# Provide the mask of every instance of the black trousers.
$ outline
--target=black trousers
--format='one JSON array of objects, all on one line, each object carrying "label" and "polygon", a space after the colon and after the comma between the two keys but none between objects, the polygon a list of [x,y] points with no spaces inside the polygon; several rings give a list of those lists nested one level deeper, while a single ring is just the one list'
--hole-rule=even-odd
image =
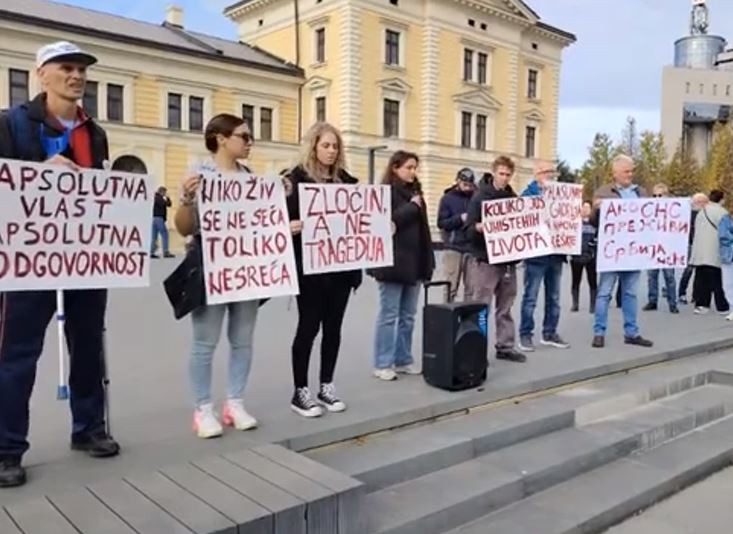
[{"label": "black trousers", "polygon": [[320,380],[321,384],[332,383],[341,342],[341,333],[343,321],[351,290],[349,286],[342,284],[327,285],[306,283],[301,285],[301,292],[297,299],[299,316],[295,337],[292,346],[292,362],[294,386],[299,388],[308,386],[308,371],[313,344],[318,333],[322,330]]},{"label": "black trousers", "polygon": [[710,308],[713,295],[715,296],[716,307],[719,312],[725,312],[730,310],[729,304],[725,297],[722,285],[722,272],[720,268],[711,266],[697,266],[695,270],[695,276],[693,288],[693,295],[696,307]]},{"label": "black trousers", "polygon": [[679,288],[678,293],[679,297],[687,297],[688,286],[693,274],[694,270],[694,266],[688,265],[684,270],[680,280]]},{"label": "black trousers", "polygon": [[[29,425],[29,403],[36,376],[36,365],[42,351],[47,327],[56,310],[56,298],[54,290],[0,293],[0,457],[21,457],[29,447],[27,440]],[[94,434],[104,429],[104,392],[103,388],[104,366],[103,350],[104,322],[107,299],[107,290],[64,291],[64,301],[66,318],[65,331],[70,358],[70,402],[73,424],[72,433],[78,435]]]},{"label": "black trousers", "polygon": [[590,296],[591,308],[593,306],[597,292],[597,284],[596,261],[594,260],[586,262],[581,262],[571,261],[572,284],[571,287],[574,306],[578,304],[580,288],[582,280],[583,271],[585,270],[590,291]]}]

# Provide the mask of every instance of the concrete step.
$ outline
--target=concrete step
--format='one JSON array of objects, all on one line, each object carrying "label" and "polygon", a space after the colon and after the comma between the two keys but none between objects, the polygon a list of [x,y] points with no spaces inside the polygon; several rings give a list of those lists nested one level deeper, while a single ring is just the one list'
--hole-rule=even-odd
[{"label": "concrete step", "polygon": [[656,448],[621,459],[560,484],[454,530],[451,534],[506,534],[510,533],[573,534],[594,534],[599,533],[644,509],[733,463],[733,418],[729,417],[703,427]]},{"label": "concrete step", "polygon": [[453,528],[596,468],[627,456],[636,451],[647,450],[728,414],[733,408],[733,387],[709,385],[701,387],[576,428],[567,428],[526,440],[464,462],[371,493],[364,499],[371,518],[370,532],[397,534],[439,533]]}]

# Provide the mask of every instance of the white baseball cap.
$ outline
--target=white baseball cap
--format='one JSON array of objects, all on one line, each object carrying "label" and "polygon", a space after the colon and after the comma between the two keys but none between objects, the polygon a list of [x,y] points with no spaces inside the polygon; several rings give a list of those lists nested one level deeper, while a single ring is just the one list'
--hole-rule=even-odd
[{"label": "white baseball cap", "polygon": [[97,63],[97,58],[89,53],[85,52],[76,45],[66,41],[60,41],[46,45],[40,48],[37,53],[37,67],[41,67],[49,62],[62,59],[66,59],[75,62],[81,63],[87,66]]}]

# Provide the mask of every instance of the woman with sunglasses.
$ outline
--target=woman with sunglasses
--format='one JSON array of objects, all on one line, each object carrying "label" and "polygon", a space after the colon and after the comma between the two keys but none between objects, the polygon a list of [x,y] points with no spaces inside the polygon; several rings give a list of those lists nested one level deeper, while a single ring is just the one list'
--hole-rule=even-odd
[{"label": "woman with sunglasses", "polygon": [[[193,420],[193,430],[200,438],[210,438],[222,435],[223,429],[222,424],[235,427],[238,431],[255,428],[258,422],[244,408],[243,395],[250,369],[253,351],[253,336],[259,303],[257,299],[223,304],[202,306],[192,312],[193,337],[189,365],[189,372],[195,405]],[[205,146],[211,154],[210,158],[198,164],[183,182],[180,206],[175,219],[176,228],[182,236],[194,238],[190,246],[196,246],[196,241],[200,242],[200,223],[196,200],[202,172],[249,173],[249,169],[238,161],[248,159],[252,143],[250,131],[243,119],[229,114],[220,114],[211,119],[205,130]],[[217,416],[211,396],[211,381],[213,356],[219,341],[224,318],[228,314],[227,332],[230,348],[227,399],[221,408],[221,421]]]}]

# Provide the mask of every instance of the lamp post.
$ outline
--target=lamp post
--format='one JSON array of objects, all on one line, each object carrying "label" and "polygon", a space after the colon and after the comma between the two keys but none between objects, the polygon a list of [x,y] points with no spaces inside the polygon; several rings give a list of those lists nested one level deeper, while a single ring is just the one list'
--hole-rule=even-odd
[{"label": "lamp post", "polygon": [[369,184],[372,185],[374,184],[375,174],[375,153],[380,150],[384,150],[389,147],[385,145],[380,145],[378,146],[373,146],[367,147],[368,155],[368,176]]}]

